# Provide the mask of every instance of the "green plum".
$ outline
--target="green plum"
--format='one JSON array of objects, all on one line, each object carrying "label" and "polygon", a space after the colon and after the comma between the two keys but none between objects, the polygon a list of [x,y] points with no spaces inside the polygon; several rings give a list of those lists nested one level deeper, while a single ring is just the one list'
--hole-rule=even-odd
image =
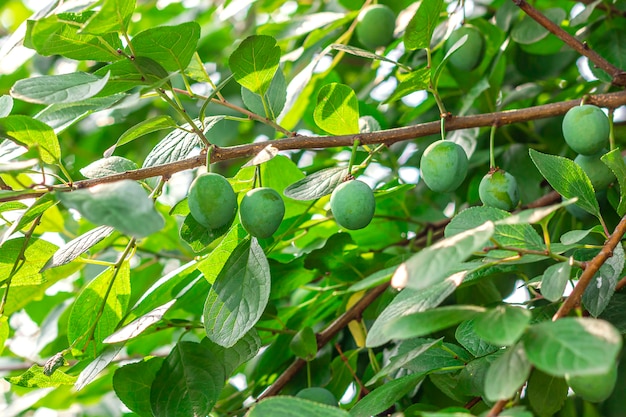
[{"label": "green plum", "polygon": [[331,195],[330,202],[331,209],[337,223],[346,229],[355,230],[365,228],[371,221],[375,211],[375,199],[371,188],[363,182],[358,180],[353,180],[342,183],[334,189]]},{"label": "green plum", "polygon": [[616,179],[615,175],[606,164],[604,164],[600,158],[606,151],[602,149],[599,153],[592,155],[578,155],[574,160],[575,163],[579,165],[589,178],[593,186],[595,191],[599,191],[607,189],[611,183],[613,183]]},{"label": "green plum", "polygon": [[373,49],[379,47],[388,45],[392,41],[395,28],[396,15],[388,6],[379,4],[377,5],[371,5],[362,10],[357,19],[356,34],[358,41],[368,48]]},{"label": "green plum", "polygon": [[567,144],[576,152],[583,155],[595,155],[608,145],[609,133],[609,120],[605,113],[598,107],[593,105],[582,105],[571,108],[566,114],[562,123],[562,130],[564,138]]},{"label": "green plum", "polygon": [[237,198],[229,182],[221,175],[214,173],[203,173],[196,178],[192,183],[189,189],[188,200],[188,204],[192,217],[200,224],[208,229],[217,229],[228,224],[234,219],[237,209]]},{"label": "green plum", "polygon": [[273,235],[280,225],[285,213],[285,206],[280,194],[273,189],[265,187],[260,187],[247,192],[242,199],[239,214],[241,223],[245,230],[253,236],[260,238],[267,238]]},{"label": "green plum", "polygon": [[455,190],[463,181],[467,175],[468,165],[468,158],[463,148],[459,145],[451,141],[444,140],[440,140],[433,143],[427,147],[422,156],[420,164],[421,176],[428,187],[435,192],[450,192]]},{"label": "green plum", "polygon": [[463,36],[467,35],[467,39],[465,43],[449,57],[450,64],[456,68],[463,71],[471,71],[479,65],[484,55],[485,43],[482,33],[476,28],[472,26],[466,25],[452,32],[445,45],[446,51],[450,50],[455,43],[460,40]]},{"label": "green plum", "polygon": [[338,401],[332,392],[324,388],[320,387],[312,387],[303,389],[296,394],[296,397],[328,405],[334,406],[338,406]]},{"label": "green plum", "polygon": [[566,380],[568,384],[576,394],[578,396],[587,401],[594,402],[601,402],[608,398],[614,390],[617,379],[617,367],[612,367],[608,374],[592,375],[566,376]]},{"label": "green plum", "polygon": [[518,186],[515,177],[501,169],[497,168],[492,170],[483,177],[479,185],[479,196],[484,205],[494,207],[508,211],[514,209],[518,204],[520,199]]}]

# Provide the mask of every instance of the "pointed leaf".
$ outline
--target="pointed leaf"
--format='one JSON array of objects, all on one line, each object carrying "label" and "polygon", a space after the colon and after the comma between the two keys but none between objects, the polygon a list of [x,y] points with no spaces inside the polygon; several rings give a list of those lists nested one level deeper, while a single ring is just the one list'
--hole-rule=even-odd
[{"label": "pointed leaf", "polygon": [[[103,183],[87,189],[82,189],[67,193],[59,193],[59,198],[66,207],[75,209],[88,220],[95,224],[112,226],[123,233],[139,237],[147,236],[160,230],[164,227],[164,219],[156,210],[152,200],[144,188],[136,182],[131,180],[123,180],[112,183]],[[132,201],[133,210],[127,210]]]},{"label": "pointed leaf", "polygon": [[74,390],[79,391],[81,390],[87,385],[98,377],[101,372],[106,369],[109,364],[116,358],[124,346],[121,343],[120,345],[106,348],[101,354],[81,371],[74,385]]},{"label": "pointed leaf", "polygon": [[229,65],[238,83],[252,92],[263,96],[268,90],[278,68],[281,54],[280,47],[276,44],[276,40],[270,36],[264,35],[255,35],[247,38],[243,41],[231,55],[229,59]]},{"label": "pointed leaf", "polygon": [[429,48],[433,32],[439,20],[439,16],[443,5],[443,0],[423,0],[416,12],[408,24],[404,36],[404,43],[407,49],[411,50]]},{"label": "pointed leaf", "polygon": [[509,348],[491,364],[487,372],[485,380],[485,395],[487,400],[494,402],[500,400],[505,400],[514,397],[515,394],[526,381],[531,371],[531,365],[527,358],[522,344],[520,343]]},{"label": "pointed leaf", "polygon": [[549,321],[530,326],[523,338],[525,350],[529,359],[537,368],[554,376],[577,375],[586,375],[606,373],[614,364],[622,345],[622,338],[615,328],[606,321],[589,318],[577,318],[567,317],[553,322]]},{"label": "pointed leaf", "polygon": [[111,32],[119,32],[126,33],[128,24],[135,8],[136,0],[104,0],[101,7],[86,23],[81,30],[82,33],[99,34],[103,34]]},{"label": "pointed leaf", "polygon": [[156,417],[167,416],[207,416],[218,399],[226,378],[221,364],[213,358],[209,350],[197,343],[184,341],[176,344],[157,373],[151,388],[150,397],[152,411]]},{"label": "pointed leaf", "polygon": [[403,354],[392,357],[389,363],[373,376],[365,385],[371,385],[381,378],[392,374],[398,370],[405,367],[409,363],[424,353],[435,345],[441,344],[443,338],[438,339],[434,339],[420,345],[415,349]]},{"label": "pointed leaf", "polygon": [[124,94],[115,94],[110,96],[100,97],[92,97],[88,99],[69,103],[55,103],[48,106],[34,116],[35,119],[43,122],[54,129],[57,134],[83,119],[93,113],[110,108],[127,96]]},{"label": "pointed leaf", "polygon": [[103,343],[117,343],[129,340],[135,338],[152,325],[160,321],[168,310],[177,300],[173,299],[145,314],[137,318],[130,323],[121,328],[103,340]]},{"label": "pointed leaf", "polygon": [[4,118],[0,118],[0,136],[10,140],[29,149],[34,148],[38,149],[43,162],[53,164],[60,160],[61,152],[59,142],[57,137],[52,128],[45,124],[28,116],[22,115],[12,115]]},{"label": "pointed leaf", "polygon": [[380,55],[374,53],[368,50],[359,48],[351,45],[337,44],[333,44],[329,46],[333,49],[341,51],[357,56],[365,58],[388,62],[403,68],[410,70],[410,69],[402,64],[387,57]]},{"label": "pointed leaf", "polygon": [[55,388],[64,385],[73,385],[77,377],[68,375],[60,370],[56,370],[52,375],[46,376],[43,371],[43,367],[38,365],[34,365],[21,375],[7,378],[8,382],[15,385],[28,388]]},{"label": "pointed leaf", "polygon": [[159,357],[150,357],[138,362],[125,365],[115,370],[112,383],[116,394],[121,401],[131,410],[142,417],[153,417],[150,401],[150,389],[158,371],[161,367],[164,359]]},{"label": "pointed leaf", "polygon": [[[40,285],[43,281],[40,271],[43,266],[46,262],[57,250],[57,246],[51,243],[41,239],[31,239],[27,244],[26,250],[23,254],[25,261],[22,265],[13,275],[11,283],[11,288],[22,286]],[[19,237],[8,240],[0,246],[0,283],[4,282],[11,274],[21,252],[23,247],[26,243],[24,237]]]},{"label": "pointed leaf", "polygon": [[99,226],[89,231],[65,244],[63,247],[59,248],[43,267],[41,271],[42,272],[48,269],[67,264],[75,259],[88,250],[93,246],[108,236],[113,232],[114,228],[107,226]]},{"label": "pointed leaf", "polygon": [[547,300],[555,302],[561,299],[564,291],[570,278],[571,268],[570,262],[562,262],[550,266],[543,272],[541,283],[541,293]]},{"label": "pointed leaf", "polygon": [[351,415],[346,411],[339,408],[304,399],[293,397],[276,396],[265,399],[254,405],[248,413],[247,417],[337,417],[350,417]]},{"label": "pointed leaf", "polygon": [[114,145],[105,152],[105,157],[111,156],[117,147],[124,145],[140,137],[159,130],[178,128],[176,123],[169,115],[161,115],[141,122],[131,127],[119,137],[115,145]]},{"label": "pointed leaf", "polygon": [[10,114],[13,107],[13,98],[9,95],[1,95],[0,98],[0,118],[4,118]]},{"label": "pointed leaf", "polygon": [[217,277],[211,288],[204,307],[204,324],[207,335],[213,342],[225,347],[231,347],[254,326],[261,316],[269,299],[270,285],[270,274],[268,262],[262,249],[254,238],[242,241],[232,253]]},{"label": "pointed leaf", "polygon": [[623,247],[620,242],[613,251],[613,255],[604,262],[585,290],[582,297],[582,302],[584,306],[593,317],[598,317],[606,307],[610,301],[615,291],[616,285],[621,277],[625,262],[625,256]]},{"label": "pointed leaf", "polygon": [[520,307],[516,307],[505,305],[501,305],[494,308],[490,309],[484,314],[474,320],[474,329],[479,336],[489,342],[499,346],[508,346],[514,344],[522,335],[531,320],[531,314],[529,310]]},{"label": "pointed leaf", "polygon": [[332,193],[337,186],[344,181],[348,174],[347,167],[332,167],[320,170],[290,185],[284,190],[283,194],[287,197],[298,200],[313,200]]},{"label": "pointed leaf", "polygon": [[624,216],[626,213],[626,163],[622,157],[620,149],[615,149],[603,155],[599,158],[612,170],[618,180],[620,192],[620,197],[619,204],[616,210],[619,216]]},{"label": "pointed leaf", "polygon": [[67,74],[35,77],[22,79],[18,80],[11,89],[11,93],[13,97],[32,103],[43,104],[47,104],[70,103],[84,100],[94,96],[101,91],[108,81],[110,73],[106,73],[103,77],[99,77],[92,74],[81,72],[76,72]]},{"label": "pointed leaf", "polygon": [[82,175],[87,178],[100,178],[137,169],[138,167],[135,162],[125,158],[117,156],[110,156],[93,162],[80,170]]},{"label": "pointed leaf", "polygon": [[416,388],[416,385],[424,379],[427,374],[411,374],[391,381],[375,389],[357,403],[350,411],[350,417],[367,417],[377,415],[390,407],[397,401],[405,395]]},{"label": "pointed leaf", "polygon": [[392,278],[392,286],[399,288],[406,287],[414,289],[423,289],[442,280],[454,266],[465,260],[473,253],[483,248],[494,233],[494,222],[488,221],[482,225],[442,240],[422,250],[405,262],[397,269]]},{"label": "pointed leaf", "polygon": [[577,205],[589,213],[599,218],[600,216],[600,209],[591,182],[582,169],[573,161],[563,157],[541,153],[532,149],[529,150],[531,158],[538,169],[551,186],[560,194],[567,199],[578,197]]},{"label": "pointed leaf", "polygon": [[189,64],[195,52],[200,35],[200,27],[198,23],[194,22],[187,22],[176,26],[160,26],[148,29],[137,34],[131,41],[135,52],[138,57],[146,57],[155,61],[168,71],[184,70]]},{"label": "pointed leaf", "polygon": [[550,375],[535,369],[529,378],[526,390],[526,395],[531,406],[537,415],[544,417],[548,417],[553,415],[564,406],[563,404],[567,397],[568,391],[568,386],[565,380],[561,377]]},{"label": "pointed leaf", "polygon": [[388,103],[398,100],[407,95],[417,91],[421,91],[427,89],[429,85],[431,72],[430,68],[424,67],[416,70],[401,78],[399,83],[390,97],[385,101]]},{"label": "pointed leaf", "polygon": [[51,194],[46,194],[39,198],[27,209],[11,225],[4,233],[4,234],[0,240],[0,247],[16,232],[20,231],[28,225],[29,225],[37,218],[41,216],[50,208],[56,204],[56,203],[53,199]]},{"label": "pointed leaf", "polygon": [[314,110],[314,119],[316,124],[322,129],[333,135],[337,135],[354,134],[359,133],[359,115],[358,100],[353,90],[347,85],[336,83],[332,83],[322,87],[318,93],[317,104]]}]

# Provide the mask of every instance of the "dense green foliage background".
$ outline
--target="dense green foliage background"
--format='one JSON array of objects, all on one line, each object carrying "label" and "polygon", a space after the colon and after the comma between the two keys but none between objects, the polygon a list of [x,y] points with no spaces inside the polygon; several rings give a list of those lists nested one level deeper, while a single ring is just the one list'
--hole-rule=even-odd
[{"label": "dense green foliage background", "polygon": [[[626,214],[626,167],[619,150],[626,140],[623,81],[597,67],[530,18],[512,1],[382,0],[398,15],[392,43],[373,51],[353,37],[362,0],[179,1],[121,0],[42,2],[10,0],[0,3],[0,329],[1,416],[38,415],[48,409],[63,415],[100,416],[360,416],[379,415],[625,416],[626,360],[621,352],[626,324],[621,217]],[[226,176],[239,196],[260,183],[284,196],[286,215],[274,237],[256,240],[247,234],[238,220],[219,230],[206,230],[190,216],[186,196],[191,180],[205,169],[208,149],[212,171]],[[536,0],[531,4],[550,19],[615,68],[626,68],[626,3],[615,1]],[[611,145],[603,159],[618,179],[606,190],[595,190],[560,133],[564,113],[582,99],[611,111]],[[459,188],[450,193],[431,192],[419,177],[420,158],[426,146],[442,137],[462,145],[469,158],[469,173]],[[329,210],[329,193],[350,173],[372,186],[376,199],[376,215],[368,227],[352,231],[339,228]],[[517,215],[481,205],[477,186],[490,167],[490,136],[496,164],[516,177],[522,200]],[[449,36],[462,23],[476,27],[485,37],[484,57],[471,72],[454,68],[449,60]],[[568,388],[578,376],[616,382],[612,394],[598,403]],[[336,408],[292,397],[309,386],[324,387],[341,400]],[[582,305],[565,301],[573,286],[581,291]]]}]

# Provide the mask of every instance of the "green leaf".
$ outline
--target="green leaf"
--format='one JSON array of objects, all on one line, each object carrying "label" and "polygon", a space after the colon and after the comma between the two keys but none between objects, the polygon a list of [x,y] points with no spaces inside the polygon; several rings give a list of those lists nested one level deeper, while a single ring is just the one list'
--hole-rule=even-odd
[{"label": "green leaf", "polygon": [[110,363],[115,359],[124,347],[123,343],[118,345],[106,347],[99,356],[89,363],[80,373],[74,385],[74,390],[79,391],[83,389],[87,385],[98,377],[101,372],[105,370]]},{"label": "green leaf", "polygon": [[447,276],[452,267],[465,260],[473,253],[483,248],[492,236],[494,232],[494,222],[488,221],[482,225],[442,240],[422,250],[405,262],[397,269],[392,278],[392,286],[399,288],[405,287],[415,289],[423,289],[440,281]]},{"label": "green leaf", "polygon": [[[443,342],[441,345],[436,345],[415,358],[404,365],[405,368],[416,373],[427,372],[431,373],[440,370],[461,369],[472,360],[472,356],[460,346],[456,344]],[[418,338],[406,340],[400,343],[398,347],[398,355],[403,355],[415,349],[419,349],[419,346],[431,340]]]},{"label": "green leaf", "polygon": [[348,417],[352,415],[347,412],[339,408],[304,399],[293,397],[276,396],[265,399],[254,405],[250,410],[247,416],[250,417]]},{"label": "green leaf", "polygon": [[508,349],[491,364],[486,374],[484,391],[487,400],[492,401],[505,400],[514,397],[515,394],[526,381],[531,371],[531,365],[527,358],[522,344],[518,343]]},{"label": "green leaf", "polygon": [[5,314],[4,316],[0,317],[0,354],[2,353],[5,347],[5,344],[9,336],[10,328],[8,322],[8,318]]},{"label": "green leaf", "polygon": [[147,57],[137,56],[133,61],[127,60],[115,62],[99,69],[93,73],[100,76],[110,72],[109,81],[100,93],[100,96],[114,95],[138,87],[155,88],[169,83],[169,79],[170,75],[165,68],[154,60]]},{"label": "green leaf", "polygon": [[12,115],[4,118],[0,118],[0,136],[10,140],[20,145],[25,146],[30,149],[34,148],[38,150],[42,160],[46,163],[53,164],[58,162],[61,156],[61,152],[58,139],[52,128],[45,124],[28,116],[22,115]]},{"label": "green leaf", "polygon": [[298,357],[308,361],[313,360],[317,354],[318,350],[317,341],[315,333],[310,326],[305,326],[294,336],[289,345],[292,352]]},{"label": "green leaf", "polygon": [[347,167],[332,167],[317,171],[294,183],[285,188],[283,194],[290,198],[298,200],[314,200],[330,194],[340,184],[344,181],[348,174]]},{"label": "green leaf", "polygon": [[152,325],[160,321],[170,308],[178,299],[173,299],[155,308],[149,312],[137,318],[104,339],[103,342],[109,344],[123,342],[137,337]]},{"label": "green leaf", "polygon": [[620,149],[615,149],[603,155],[599,158],[612,170],[618,180],[620,192],[620,197],[619,204],[616,210],[619,216],[624,216],[626,213],[626,163],[621,155]]},{"label": "green leaf", "polygon": [[85,12],[83,13],[66,13],[54,14],[38,20],[27,20],[27,31],[24,42],[25,46],[35,49],[38,53],[45,56],[58,55],[77,60],[91,60],[103,62],[117,61],[124,58],[115,51],[124,47],[118,35],[113,33],[98,36],[79,33],[81,27],[95,12]]},{"label": "green leaf", "polygon": [[447,298],[459,286],[462,281],[455,276],[451,276],[441,282],[422,290],[403,289],[380,314],[371,327],[368,332],[366,342],[366,347],[377,347],[383,345],[391,339],[383,332],[388,324],[396,319],[404,315],[428,310],[437,306]]},{"label": "green leaf", "polygon": [[229,375],[240,366],[256,356],[262,347],[262,343],[256,330],[252,329],[236,342],[232,347],[226,348],[214,343],[206,338],[202,340],[201,344],[210,350],[215,360],[223,365],[224,369],[224,375]]},{"label": "green leaf", "polygon": [[124,94],[116,94],[104,97],[94,97],[84,100],[68,103],[51,104],[35,115],[34,118],[52,127],[57,134],[65,130],[69,127],[85,118],[91,114],[112,107],[127,96]]},{"label": "green leaf", "polygon": [[[88,220],[97,225],[106,225],[111,226],[123,233],[139,237],[147,236],[162,229],[165,223],[163,218],[156,210],[153,202],[144,188],[136,182],[131,180],[124,180],[116,182],[99,184],[88,189],[82,189],[66,193],[61,193],[57,196],[66,207],[75,209]],[[128,209],[131,203],[134,210]]]},{"label": "green leaf", "polygon": [[209,244],[232,229],[233,223],[221,227],[216,229],[208,229],[204,226],[198,223],[192,215],[188,214],[181,225],[180,230],[180,235],[181,239],[188,243],[194,252],[200,252],[205,250]]},{"label": "green leaf", "polygon": [[367,50],[350,45],[338,44],[333,44],[329,46],[333,49],[341,51],[357,56],[365,58],[388,62],[408,70],[410,70],[410,68],[403,65],[403,64],[396,61],[385,56],[379,55]]},{"label": "green leaf", "polygon": [[137,169],[138,167],[135,162],[125,158],[117,156],[109,156],[95,161],[80,170],[80,173],[87,178],[100,178]]},{"label": "green leaf", "polygon": [[353,90],[347,85],[336,83],[332,83],[322,87],[319,91],[313,116],[316,124],[322,129],[333,135],[342,135],[359,133],[359,113],[358,100]]},{"label": "green leaf", "polygon": [[229,229],[228,232],[216,247],[211,252],[207,257],[198,263],[197,268],[199,270],[203,273],[204,278],[211,284],[213,284],[228,260],[240,243],[247,235],[247,233],[240,224]]},{"label": "green leaf", "polygon": [[9,95],[1,95],[0,98],[0,118],[3,118],[7,116],[11,113],[13,106],[13,98]]},{"label": "green leaf", "polygon": [[538,370],[534,370],[531,375],[526,390],[526,394],[529,402],[536,414],[540,417],[549,417],[562,408],[564,402],[567,397],[568,390],[568,386],[566,382],[563,378],[550,375],[542,372]]},{"label": "green leaf", "polygon": [[530,156],[537,168],[555,190],[564,197],[568,199],[578,197],[577,205],[589,213],[599,218],[601,217],[599,206],[591,182],[582,169],[573,161],[563,157],[541,153],[532,149],[529,149]]},{"label": "green leaf", "polygon": [[[11,283],[11,288],[18,286],[40,285],[42,282],[42,276],[39,272],[48,259],[57,250],[57,246],[42,239],[30,239],[23,255],[25,261],[14,274]],[[24,237],[20,237],[8,240],[0,246],[0,283],[4,282],[10,275],[15,264],[18,263],[18,257],[22,249],[26,242]]]},{"label": "green leaf", "polygon": [[614,294],[617,283],[621,277],[625,262],[625,257],[624,250],[620,242],[613,251],[613,255],[604,262],[594,276],[590,284],[585,290],[582,297],[582,302],[584,306],[593,317],[598,317],[606,307]]},{"label": "green leaf", "polygon": [[443,338],[438,339],[434,339],[421,344],[415,349],[413,349],[403,354],[399,354],[392,357],[387,365],[386,365],[369,380],[365,385],[371,385],[381,378],[392,374],[402,368],[405,368],[407,364],[414,360],[436,345],[441,345]]},{"label": "green leaf", "polygon": [[75,259],[112,233],[114,229],[109,226],[99,226],[66,243],[63,247],[59,248],[54,254],[46,263],[42,268],[41,272],[45,271],[45,270],[67,264]]},{"label": "green leaf", "polygon": [[375,389],[357,403],[350,411],[350,417],[367,417],[377,415],[390,407],[397,401],[405,395],[416,388],[416,385],[424,379],[426,375],[422,373],[420,374],[413,374],[395,379]]},{"label": "green leaf", "polygon": [[204,306],[204,326],[208,337],[214,342],[225,347],[231,347],[254,326],[261,316],[269,298],[271,277],[270,279],[269,265],[263,251],[256,239],[242,241],[232,253],[218,275],[210,290]]},{"label": "green leaf", "polygon": [[407,339],[409,338],[425,336],[437,331],[442,330],[457,324],[465,320],[481,314],[487,310],[483,307],[470,305],[453,305],[451,306],[445,306],[430,310],[415,313],[405,314],[391,321],[384,326],[384,332],[389,339]]},{"label": "green leaf", "polygon": [[151,388],[150,399],[152,410],[155,416],[207,416],[218,399],[226,378],[224,374],[222,365],[212,357],[211,352],[201,344],[184,341],[176,344],[165,360],[157,373]]},{"label": "green leaf", "polygon": [[462,346],[476,358],[485,356],[499,350],[499,346],[490,343],[478,334],[475,329],[476,320],[482,317],[477,317],[479,318],[464,321],[459,324],[455,332],[455,337],[459,344]]},{"label": "green leaf", "polygon": [[115,144],[105,152],[105,157],[111,156],[117,147],[124,145],[140,137],[160,130],[178,128],[176,123],[169,115],[160,115],[141,122],[131,127],[120,136]]},{"label": "green leaf", "polygon": [[[529,16],[525,16],[522,20],[515,25],[511,31],[511,37],[516,43],[523,44],[532,44],[540,41],[549,35],[549,31],[535,20]],[[542,10],[542,12],[546,18],[560,26],[561,22],[566,18],[566,12],[560,8],[551,8],[549,9]]]},{"label": "green leaf", "polygon": [[152,417],[152,410],[150,402],[150,389],[158,371],[162,366],[164,359],[159,357],[153,357],[149,358],[145,358],[141,361],[125,365],[115,370],[112,381],[115,392],[118,398],[131,410],[142,417]]},{"label": "green leaf", "polygon": [[414,92],[424,90],[428,88],[430,81],[431,70],[427,67],[424,67],[411,72],[407,75],[402,77],[398,85],[391,96],[386,101],[387,104],[398,100],[405,96]]},{"label": "green leaf", "polygon": [[0,247],[16,232],[20,231],[28,225],[29,225],[37,218],[44,214],[48,209],[56,204],[51,194],[46,194],[39,198],[14,221],[11,225],[4,233],[4,234],[0,240]]},{"label": "green leaf", "polygon": [[87,33],[99,35],[111,32],[119,32],[126,33],[129,22],[135,8],[136,0],[103,0],[101,8],[92,16],[88,20],[81,30],[81,33]]},{"label": "green leaf", "polygon": [[56,370],[52,375],[46,376],[43,371],[43,367],[37,365],[33,365],[21,375],[7,378],[8,382],[18,386],[30,388],[56,388],[65,385],[73,385],[77,377],[68,375],[60,370]]},{"label": "green leaf", "polygon": [[397,268],[397,266],[393,266],[378,271],[366,277],[352,285],[346,290],[349,292],[356,292],[369,289],[382,284],[389,281],[392,275]]},{"label": "green leaf", "polygon": [[274,75],[278,69],[281,53],[280,48],[273,37],[265,35],[256,35],[246,38],[231,55],[228,62],[231,69],[237,82],[247,89],[256,94],[263,95],[269,90]]},{"label": "green leaf", "polygon": [[495,222],[496,226],[508,224],[508,225],[519,224],[536,224],[541,222],[553,213],[562,208],[574,203],[574,200],[566,200],[560,203],[543,207],[530,209],[526,209],[512,215],[508,216],[501,220]]},{"label": "green leaf", "polygon": [[581,241],[589,235],[589,234],[595,230],[593,229],[581,230],[571,230],[563,234],[560,238],[560,242],[565,245],[570,245],[575,244]]},{"label": "green leaf", "polygon": [[282,71],[278,69],[275,74],[266,93],[264,93],[265,102],[267,106],[266,108],[260,95],[251,91],[243,86],[241,92],[242,98],[247,108],[256,114],[264,116],[271,120],[276,120],[284,107],[286,102],[287,94],[285,78]]},{"label": "green leaf", "polygon": [[[127,310],[130,297],[130,268],[128,262],[123,262],[119,269],[112,267],[108,268],[85,286],[75,300],[69,315],[67,335],[70,345],[78,341],[77,347],[87,353],[91,353],[91,349],[87,348],[90,335],[93,327],[93,339],[97,344],[96,349],[100,351],[101,342],[114,331]],[[100,310],[102,314],[98,318]]]},{"label": "green leaf", "polygon": [[589,318],[577,318],[567,317],[553,322],[549,321],[530,326],[523,338],[524,346],[528,357],[532,364],[541,370],[554,376],[577,375],[587,375],[605,373],[613,366],[622,345],[622,338],[613,326],[606,321]]},{"label": "green leaf", "polygon": [[13,97],[32,103],[43,104],[47,104],[70,103],[85,100],[98,94],[107,83],[111,74],[107,73],[102,77],[96,76],[92,74],[81,72],[76,72],[67,74],[35,77],[18,80],[11,89],[11,93]]},{"label": "green leaf", "polygon": [[560,300],[566,287],[568,281],[570,277],[571,270],[571,266],[570,262],[561,262],[550,266],[543,272],[541,283],[541,294],[548,300],[554,302]]},{"label": "green leaf", "polygon": [[[174,162],[188,158],[195,149],[203,146],[202,140],[193,132],[190,124],[186,123],[170,133],[155,146],[146,157],[143,164],[143,168]],[[196,125],[205,135],[220,121],[224,119],[223,115],[207,117],[203,128],[197,119],[193,121]]]},{"label": "green leaf", "polygon": [[[194,22],[188,22],[175,26],[159,26],[142,31],[132,38],[131,42],[133,46],[133,50],[137,57],[146,57],[155,61],[168,71],[184,70],[189,64],[195,52],[200,35],[200,27],[198,23]],[[128,47],[126,52],[130,53]]]},{"label": "green leaf", "polygon": [[423,0],[415,14],[408,24],[404,36],[404,43],[407,49],[411,50],[429,48],[431,39],[435,28],[438,23],[440,14],[443,4],[443,0]]},{"label": "green leaf", "polygon": [[519,307],[514,307],[506,305],[501,305],[494,308],[489,309],[486,313],[475,319],[474,329],[479,336],[489,342],[499,346],[506,346],[513,345],[522,335],[531,320],[531,314],[529,310]]}]

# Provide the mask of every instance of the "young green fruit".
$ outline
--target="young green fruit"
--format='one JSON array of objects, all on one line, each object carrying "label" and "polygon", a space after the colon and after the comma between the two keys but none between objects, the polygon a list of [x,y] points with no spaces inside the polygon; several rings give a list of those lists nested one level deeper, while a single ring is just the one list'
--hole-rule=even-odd
[{"label": "young green fruit", "polygon": [[470,71],[477,67],[482,60],[484,54],[485,44],[482,33],[476,28],[472,26],[464,26],[452,32],[452,33],[446,42],[445,47],[446,51],[450,50],[455,43],[460,40],[463,36],[467,35],[468,37],[465,43],[449,57],[450,64],[456,68],[463,71]]},{"label": "young green fruit", "polygon": [[318,387],[311,387],[303,389],[296,394],[296,397],[332,406],[338,406],[338,401],[334,395],[328,390],[324,388]]},{"label": "young green fruit", "polygon": [[608,145],[609,131],[609,119],[599,107],[592,105],[582,105],[571,108],[566,114],[562,123],[562,129],[565,141],[575,152],[584,155],[593,155],[599,152]]},{"label": "young green fruit", "polygon": [[611,183],[616,180],[614,173],[610,170],[606,164],[604,164],[600,158],[606,151],[602,150],[598,153],[593,155],[578,155],[574,160],[575,163],[579,165],[589,178],[593,186],[595,191],[599,191],[607,189]]},{"label": "young green fruit", "polygon": [[422,156],[420,164],[421,176],[428,187],[435,192],[450,192],[455,190],[462,183],[466,176],[468,168],[468,161],[467,156],[463,148],[459,145],[453,142],[444,140],[440,140],[433,143],[427,147]]},{"label": "young green fruit", "polygon": [[237,200],[236,195],[228,181],[221,175],[214,173],[205,173],[198,176],[192,183],[189,189],[188,199],[188,203],[191,215],[197,222],[208,229],[216,229],[226,225],[233,220],[237,209]]},{"label": "young green fruit", "polygon": [[608,375],[592,375],[570,376],[566,376],[566,381],[568,384],[576,394],[578,396],[587,401],[594,402],[600,402],[605,400],[613,393],[617,379],[617,367],[612,367]]},{"label": "young green fruit", "polygon": [[484,205],[499,208],[508,211],[514,209],[518,204],[520,199],[519,195],[519,191],[515,177],[501,169],[495,169],[484,176],[479,185],[479,196]]},{"label": "young green fruit", "polygon": [[245,194],[241,202],[239,213],[241,223],[245,230],[253,236],[260,238],[268,238],[277,230],[281,223],[285,212],[285,208],[284,203],[280,195],[275,190],[265,187],[261,187],[249,191]]},{"label": "young green fruit", "polygon": [[362,10],[357,20],[356,35],[359,42],[368,48],[373,49],[382,46],[386,46],[391,42],[395,28],[396,15],[387,5],[371,5]]},{"label": "young green fruit", "polygon": [[371,188],[366,184],[357,180],[353,180],[342,183],[334,189],[331,195],[330,202],[331,209],[337,223],[346,229],[355,230],[366,227],[372,220],[375,210],[375,199]]}]

